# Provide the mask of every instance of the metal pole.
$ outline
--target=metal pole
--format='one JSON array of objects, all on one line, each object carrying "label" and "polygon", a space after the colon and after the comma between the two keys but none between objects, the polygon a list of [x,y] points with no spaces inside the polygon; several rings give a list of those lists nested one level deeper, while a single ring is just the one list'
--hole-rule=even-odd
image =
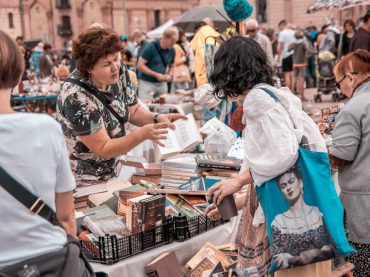
[{"label": "metal pole", "polygon": [[127,11],[126,4],[126,0],[123,0],[123,11],[124,21],[125,29],[124,27],[125,34],[126,36],[130,35],[127,33],[129,33],[128,26],[128,20]]},{"label": "metal pole", "polygon": [[21,29],[22,35],[25,41],[26,38],[25,37],[25,29],[24,14],[25,10],[24,12],[23,0],[19,0],[20,4],[20,13]]}]

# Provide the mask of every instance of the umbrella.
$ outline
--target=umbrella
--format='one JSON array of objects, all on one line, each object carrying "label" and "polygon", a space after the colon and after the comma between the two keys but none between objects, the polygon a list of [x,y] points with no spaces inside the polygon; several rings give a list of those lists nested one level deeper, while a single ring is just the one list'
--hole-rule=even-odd
[{"label": "umbrella", "polygon": [[323,9],[335,8],[340,9],[344,9],[360,5],[365,5],[370,4],[370,0],[316,0],[314,4],[309,7],[307,12],[310,13],[322,10]]},{"label": "umbrella", "polygon": [[203,5],[194,8],[186,12],[176,21],[174,25],[181,28],[186,32],[194,32],[194,28],[196,24],[201,22],[204,18],[208,17],[212,19],[214,23],[216,28],[221,31],[225,30],[231,26],[231,20],[227,16],[225,10],[221,7],[217,7],[209,5]]}]

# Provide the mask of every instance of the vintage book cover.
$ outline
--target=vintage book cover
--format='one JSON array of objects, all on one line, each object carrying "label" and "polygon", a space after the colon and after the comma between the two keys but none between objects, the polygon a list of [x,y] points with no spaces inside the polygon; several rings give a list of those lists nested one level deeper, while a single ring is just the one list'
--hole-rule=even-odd
[{"label": "vintage book cover", "polygon": [[171,202],[166,198],[165,205],[165,215],[168,216],[178,216],[181,212],[182,214],[182,212],[176,205]]},{"label": "vintage book cover", "polygon": [[88,230],[81,232],[78,236],[78,237],[80,240],[88,242],[84,244],[85,248],[87,248],[94,256],[98,256],[99,255],[99,251],[97,247],[94,243],[99,241],[98,240],[90,231],[89,231]]},{"label": "vintage book cover", "polygon": [[130,235],[130,233],[126,226],[120,218],[110,209],[107,206],[103,205],[98,207],[90,209],[84,212],[85,216],[83,219],[84,226],[88,229],[97,237],[108,235],[115,235],[119,237]]},{"label": "vintage book cover", "polygon": [[240,170],[241,166],[241,161],[234,158],[226,157],[220,156],[222,155],[210,154],[197,154],[195,158],[197,163],[200,168],[210,168],[219,169]]},{"label": "vintage book cover", "polygon": [[126,216],[126,222],[128,230],[133,234],[137,233],[141,231],[141,221],[139,221],[139,217],[140,201],[144,200],[144,199],[152,197],[151,195],[142,195],[137,197],[128,199],[127,202],[128,208]]},{"label": "vintage book cover", "polygon": [[189,204],[184,200],[177,196],[176,195],[168,194],[167,196],[166,194],[166,199],[174,205],[175,205],[177,210],[180,210],[182,214],[190,218],[193,217],[198,216],[201,214],[196,210]]},{"label": "vintage book cover", "polygon": [[[206,257],[200,261],[190,272],[190,277],[202,277],[204,272],[210,270],[212,270],[216,264],[210,259],[207,257]],[[208,273],[207,276],[209,276]]]},{"label": "vintage book cover", "polygon": [[[167,252],[163,253],[154,260],[147,265],[145,266],[145,270],[148,276],[170,277],[179,277],[183,276],[183,274],[181,270],[181,267],[178,261],[175,253],[171,251],[172,252]],[[158,275],[152,275],[154,271]]]},{"label": "vintage book cover", "polygon": [[120,217],[122,220],[126,221],[126,216],[128,209],[127,201],[128,199],[144,195],[144,187],[140,185],[134,185],[118,191],[118,200],[117,213]]},{"label": "vintage book cover", "polygon": [[176,126],[176,130],[168,129],[167,138],[161,142],[166,146],[164,147],[155,144],[155,147],[159,153],[162,159],[164,159],[179,153],[184,152],[193,148],[197,145],[201,143],[203,140],[199,132],[198,127],[195,121],[193,114],[187,114],[187,120],[177,120],[172,123]]},{"label": "vintage book cover", "polygon": [[203,245],[203,247],[186,263],[186,267],[190,270],[194,269],[205,257],[209,259],[214,265],[218,263],[216,262],[221,262],[223,268],[228,269],[233,263],[233,261],[209,242],[208,242]]},{"label": "vintage book cover", "polygon": [[139,215],[138,219],[141,224],[141,231],[144,231],[156,226],[162,223],[162,219],[164,218],[165,214],[165,201],[166,199],[164,195],[156,195],[149,198],[143,200],[139,202]]}]

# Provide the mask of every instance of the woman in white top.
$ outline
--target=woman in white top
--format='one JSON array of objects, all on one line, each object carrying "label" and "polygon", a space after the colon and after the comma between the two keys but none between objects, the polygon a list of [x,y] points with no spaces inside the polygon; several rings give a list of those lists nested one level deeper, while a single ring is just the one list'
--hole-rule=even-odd
[{"label": "woman in white top", "polygon": [[[11,176],[29,191],[35,195],[42,198],[49,207],[54,210],[61,227],[57,227],[39,215],[31,213],[25,206],[6,191],[0,185],[0,209],[1,213],[0,226],[0,274],[7,272],[6,276],[14,276],[18,273],[8,273],[9,267],[32,258],[53,253],[63,249],[67,242],[67,235],[76,236],[76,226],[74,214],[73,193],[75,182],[70,167],[63,135],[61,128],[57,122],[47,115],[20,113],[15,113],[10,104],[11,90],[20,82],[24,69],[24,60],[14,41],[0,30],[0,166]],[[84,262],[76,256],[72,265],[68,264],[70,276],[92,276],[85,266]],[[55,265],[55,261],[51,259],[48,263]],[[69,253],[68,257],[73,254]]]},{"label": "woman in white top", "polygon": [[[214,203],[219,204],[225,196],[238,191],[245,185],[253,183],[257,186],[282,174],[294,165],[298,157],[299,144],[303,136],[307,137],[311,150],[326,152],[325,143],[315,123],[303,112],[301,101],[286,88],[279,89],[274,86],[273,70],[269,61],[261,47],[253,40],[241,37],[234,37],[223,44],[215,55],[215,66],[209,81],[215,88],[214,93],[217,98],[236,100],[243,100],[243,123],[247,125],[243,134],[246,146],[245,157],[249,169],[242,171],[238,177],[219,182],[209,192],[209,196],[213,196]],[[330,272],[330,261],[296,268],[277,271],[274,276],[298,276],[302,277],[309,276],[328,276]],[[274,93],[281,103],[278,103],[261,88],[265,88]],[[211,212],[212,208],[208,208],[207,213]]]}]

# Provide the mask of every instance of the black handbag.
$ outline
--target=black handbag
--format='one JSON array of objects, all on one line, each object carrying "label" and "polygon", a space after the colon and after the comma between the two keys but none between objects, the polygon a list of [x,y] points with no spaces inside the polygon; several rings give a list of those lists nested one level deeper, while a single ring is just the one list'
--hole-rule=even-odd
[{"label": "black handbag", "polygon": [[[1,277],[37,277],[41,276],[54,277],[87,277],[96,276],[93,270],[82,251],[79,241],[71,236],[68,236],[67,244],[61,249],[56,251],[28,259],[1,269],[0,274]],[[11,176],[0,166],[0,186],[3,188],[16,199],[29,209],[31,213],[38,215],[42,217],[55,226],[60,226],[55,213],[44,201],[41,197],[36,196],[24,187]]]}]

